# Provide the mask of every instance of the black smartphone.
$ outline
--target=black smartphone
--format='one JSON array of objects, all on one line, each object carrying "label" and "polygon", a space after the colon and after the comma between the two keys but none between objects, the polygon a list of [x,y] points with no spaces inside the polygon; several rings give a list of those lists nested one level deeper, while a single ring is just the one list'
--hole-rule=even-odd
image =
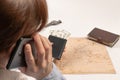
[{"label": "black smartphone", "polygon": [[35,56],[36,50],[34,43],[35,42],[31,39],[33,38],[20,38],[17,42],[15,47],[12,52],[10,58],[6,67],[8,69],[19,67],[27,66],[26,65],[25,57],[24,53],[24,49],[23,49],[25,44],[28,43],[30,43],[31,47],[32,45],[32,50],[33,56]]},{"label": "black smartphone", "polygon": [[[26,43],[30,43],[30,44],[32,48],[32,53],[34,57],[35,58],[36,58],[37,50],[36,50],[34,42],[32,38],[22,38],[24,37],[20,38],[17,42],[16,45],[11,54],[10,58],[6,67],[7,69],[11,69],[14,68],[28,66],[26,64],[24,52],[24,46]],[[65,39],[60,38],[58,37],[52,36],[50,35],[48,39],[52,42],[53,42],[52,49],[52,57],[56,59],[60,60],[66,44],[67,40]]]}]

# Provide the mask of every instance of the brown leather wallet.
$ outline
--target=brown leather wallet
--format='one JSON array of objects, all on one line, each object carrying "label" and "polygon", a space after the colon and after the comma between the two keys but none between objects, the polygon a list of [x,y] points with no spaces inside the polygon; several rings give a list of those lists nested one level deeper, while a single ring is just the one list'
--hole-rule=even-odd
[{"label": "brown leather wallet", "polygon": [[120,35],[115,34],[104,30],[98,28],[94,28],[88,35],[88,39],[93,40],[100,43],[104,44],[108,46],[113,47],[115,43],[119,40]]}]

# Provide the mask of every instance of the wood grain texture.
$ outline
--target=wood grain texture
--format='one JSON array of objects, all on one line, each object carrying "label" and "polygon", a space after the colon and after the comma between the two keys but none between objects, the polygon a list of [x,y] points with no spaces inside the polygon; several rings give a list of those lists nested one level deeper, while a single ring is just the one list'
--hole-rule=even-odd
[{"label": "wood grain texture", "polygon": [[65,51],[62,56],[61,60],[54,60],[55,63],[62,72],[64,74],[94,74],[98,73],[98,74],[102,73],[107,74],[114,74],[115,72],[115,71],[110,58],[107,51],[106,47],[103,45],[87,39],[88,38],[69,38],[67,42]]}]

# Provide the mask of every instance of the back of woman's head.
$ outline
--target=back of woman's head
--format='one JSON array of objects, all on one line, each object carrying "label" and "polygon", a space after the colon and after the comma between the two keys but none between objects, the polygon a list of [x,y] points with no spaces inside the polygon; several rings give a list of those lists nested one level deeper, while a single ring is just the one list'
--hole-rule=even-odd
[{"label": "back of woman's head", "polygon": [[45,25],[47,21],[48,16],[46,0],[0,0],[0,51],[3,51],[9,49],[20,37],[25,36],[30,36],[35,32],[40,31]]}]

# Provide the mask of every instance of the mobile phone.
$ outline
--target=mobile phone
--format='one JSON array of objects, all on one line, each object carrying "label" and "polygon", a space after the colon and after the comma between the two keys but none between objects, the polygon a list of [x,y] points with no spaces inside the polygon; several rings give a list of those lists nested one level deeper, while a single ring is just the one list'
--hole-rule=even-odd
[{"label": "mobile phone", "polygon": [[31,43],[30,44],[32,47],[32,52],[34,57],[36,53],[36,50],[33,39],[31,38],[22,38],[24,37],[20,38],[17,42],[16,45],[11,54],[10,58],[6,67],[8,69],[19,67],[28,66],[26,64],[24,52],[24,48],[23,50],[25,44],[27,43]]},{"label": "mobile phone", "polygon": [[[11,54],[10,58],[6,67],[8,69],[16,68],[19,67],[23,67],[28,66],[26,64],[24,52],[24,46],[27,42],[28,43],[30,44],[32,49],[32,53],[35,59],[36,59],[37,50],[36,49],[34,42],[32,38],[22,38],[24,37],[20,38],[17,42],[16,45]],[[56,59],[60,60],[61,57],[65,47],[67,40],[65,39],[63,39],[53,36],[50,35],[48,39],[52,42],[53,42],[52,49],[52,57]]]}]

